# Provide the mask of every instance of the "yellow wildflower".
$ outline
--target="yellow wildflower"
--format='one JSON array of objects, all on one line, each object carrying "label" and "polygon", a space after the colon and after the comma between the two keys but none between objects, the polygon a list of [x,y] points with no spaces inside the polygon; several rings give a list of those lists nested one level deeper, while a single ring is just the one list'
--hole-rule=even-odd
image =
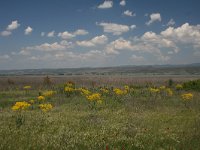
[{"label": "yellow wildflower", "polygon": [[102,104],[104,102],[101,100],[97,100],[98,105],[99,104]]},{"label": "yellow wildflower", "polygon": [[161,91],[157,88],[151,88],[149,89],[151,93],[156,93],[156,94],[160,92]]},{"label": "yellow wildflower", "polygon": [[24,90],[28,90],[31,89],[31,86],[24,86],[23,88]]},{"label": "yellow wildflower", "polygon": [[81,94],[86,95],[90,95],[92,93],[88,90],[83,88],[78,89],[81,91]]},{"label": "yellow wildflower", "polygon": [[41,94],[45,97],[52,97],[55,93],[55,91],[46,91]]},{"label": "yellow wildflower", "polygon": [[75,89],[67,86],[66,86],[64,90],[66,91],[64,92],[73,92],[74,90]]},{"label": "yellow wildflower", "polygon": [[101,94],[97,93],[94,93],[88,96],[85,97],[90,101],[98,101],[96,102],[101,101]]},{"label": "yellow wildflower", "polygon": [[12,106],[12,110],[15,111],[19,111],[17,110],[21,111],[19,110],[24,110],[28,108],[30,105],[30,104],[24,101],[22,102],[16,102],[14,106]]},{"label": "yellow wildflower", "polygon": [[122,90],[118,88],[114,88],[114,90],[112,91],[114,91],[116,95],[123,95],[127,94],[127,91],[126,90]]},{"label": "yellow wildflower", "polygon": [[180,84],[177,84],[176,86],[176,90],[182,90],[183,88],[184,87]]},{"label": "yellow wildflower", "polygon": [[166,92],[168,96],[172,96],[173,95],[173,91],[169,88],[166,88]]},{"label": "yellow wildflower", "polygon": [[161,90],[165,90],[167,88],[164,86],[160,86],[159,89]]},{"label": "yellow wildflower", "polygon": [[45,112],[49,111],[54,107],[50,104],[40,104],[39,107],[43,112]]},{"label": "yellow wildflower", "polygon": [[34,104],[36,102],[33,100],[28,101],[32,104]]},{"label": "yellow wildflower", "polygon": [[130,89],[128,85],[125,85],[124,88],[125,90],[129,91]]},{"label": "yellow wildflower", "polygon": [[39,96],[37,97],[38,101],[44,101],[45,99],[45,97],[43,96]]},{"label": "yellow wildflower", "polygon": [[109,92],[109,90],[105,88],[101,88],[100,91],[104,92],[102,93],[108,94]]},{"label": "yellow wildflower", "polygon": [[187,94],[182,94],[181,97],[183,101],[191,101],[193,98],[193,94],[191,93],[185,93]]},{"label": "yellow wildflower", "polygon": [[71,87],[75,85],[75,83],[71,81],[68,81],[65,85],[69,87]]}]

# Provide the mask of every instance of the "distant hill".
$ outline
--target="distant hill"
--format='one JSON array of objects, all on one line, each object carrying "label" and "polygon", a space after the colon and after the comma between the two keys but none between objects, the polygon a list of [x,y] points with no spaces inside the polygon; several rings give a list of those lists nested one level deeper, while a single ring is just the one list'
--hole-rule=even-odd
[{"label": "distant hill", "polygon": [[176,65],[153,65],[133,66],[130,65],[126,66],[104,67],[94,68],[89,68],[91,67],[85,68],[70,68],[50,69],[34,69],[14,70],[0,70],[0,76],[21,75],[200,75],[200,63],[194,63],[196,64]]}]

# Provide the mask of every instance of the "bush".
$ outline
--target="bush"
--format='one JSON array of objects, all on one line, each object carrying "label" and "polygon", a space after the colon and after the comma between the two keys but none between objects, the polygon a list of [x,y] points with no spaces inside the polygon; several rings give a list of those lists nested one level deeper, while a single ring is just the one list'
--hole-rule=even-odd
[{"label": "bush", "polygon": [[186,82],[183,83],[183,89],[185,90],[189,90],[200,91],[200,79],[197,79],[199,80],[195,80]]},{"label": "bush", "polygon": [[168,87],[172,87],[174,83],[175,82],[171,79],[169,79],[168,82]]},{"label": "bush", "polygon": [[43,84],[48,86],[52,84],[52,82],[49,76],[45,76],[47,77],[44,77],[43,82]]}]

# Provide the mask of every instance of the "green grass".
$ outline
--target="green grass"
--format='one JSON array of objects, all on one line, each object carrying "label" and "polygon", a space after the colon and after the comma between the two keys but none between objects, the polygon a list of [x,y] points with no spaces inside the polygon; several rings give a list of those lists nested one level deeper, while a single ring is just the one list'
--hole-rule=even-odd
[{"label": "green grass", "polygon": [[31,149],[39,150],[37,149],[66,149],[89,150],[99,149],[105,150],[107,146],[109,149],[126,149],[150,150],[161,149],[172,150],[176,149],[189,150],[196,150],[200,149],[200,102],[199,93],[193,92],[194,98],[188,105],[186,108],[180,97],[180,95],[186,91],[182,91],[179,93],[175,92],[172,97],[164,97],[158,96],[156,99],[148,94],[145,89],[141,92],[142,89],[138,89],[134,94],[129,94],[125,96],[118,98],[114,96],[103,96],[104,101],[102,105],[98,104],[92,110],[89,103],[82,95],[74,95],[70,97],[66,97],[66,95],[59,93],[54,96],[49,100],[55,107],[50,111],[45,113],[38,109],[29,110],[22,112],[25,118],[25,122],[19,127],[16,126],[16,117],[19,113],[11,111],[11,106],[17,101],[24,101],[37,98],[39,90],[34,89],[27,93],[21,90],[0,91],[0,149],[7,150],[20,149],[24,150]]}]

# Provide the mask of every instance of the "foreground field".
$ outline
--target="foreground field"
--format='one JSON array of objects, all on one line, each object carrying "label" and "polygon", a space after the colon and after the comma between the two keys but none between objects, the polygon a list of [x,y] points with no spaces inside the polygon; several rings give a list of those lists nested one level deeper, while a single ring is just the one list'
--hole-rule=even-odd
[{"label": "foreground field", "polygon": [[[111,149],[167,149],[176,149],[191,150],[200,149],[200,93],[192,90],[188,91],[183,89],[181,83],[168,83],[168,81],[158,82],[143,82],[139,84],[128,83],[128,82],[117,84],[115,82],[107,84],[101,85],[94,82],[82,84],[78,84],[76,79],[73,79],[74,82],[63,81],[63,83],[53,84],[45,77],[44,82],[42,77],[41,82],[36,85],[30,80],[28,85],[28,80],[24,83],[19,84],[13,79],[3,81],[10,83],[4,87],[1,84],[0,99],[0,149],[56,149],[100,149],[104,150]],[[46,107],[45,103],[53,107]],[[20,106],[17,102],[23,102]]]}]

